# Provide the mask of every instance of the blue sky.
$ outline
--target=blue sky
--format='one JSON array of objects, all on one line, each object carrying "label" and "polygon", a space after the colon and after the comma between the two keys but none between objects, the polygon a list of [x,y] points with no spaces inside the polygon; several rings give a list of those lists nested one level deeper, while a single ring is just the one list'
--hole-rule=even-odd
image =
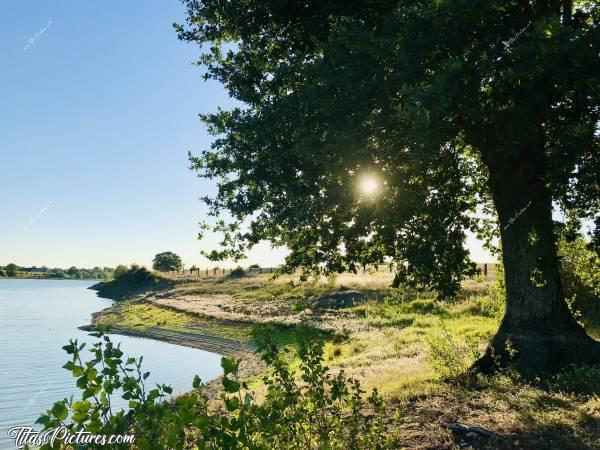
[{"label": "blue sky", "polygon": [[[202,246],[211,247],[212,242],[199,242],[196,237],[205,210],[198,198],[214,188],[188,169],[187,151],[198,152],[209,145],[210,139],[197,115],[233,104],[218,84],[203,82],[201,69],[191,66],[199,53],[198,47],[178,41],[171,23],[183,21],[184,8],[177,0],[87,2],[60,0],[49,2],[7,0],[0,3],[0,44],[3,62],[0,74],[0,189],[2,195],[0,229],[0,264],[92,267],[134,262],[148,265],[155,253],[169,249],[180,254],[187,265],[213,266],[198,254]],[[252,252],[247,263],[276,264],[282,261],[284,250],[271,251],[267,244]]]}]

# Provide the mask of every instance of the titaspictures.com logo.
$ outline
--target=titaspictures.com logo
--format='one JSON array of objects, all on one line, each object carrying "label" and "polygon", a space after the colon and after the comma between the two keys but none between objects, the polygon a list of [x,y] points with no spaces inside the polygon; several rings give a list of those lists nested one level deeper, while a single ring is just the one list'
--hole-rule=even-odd
[{"label": "titaspictures.com logo", "polygon": [[94,434],[84,431],[71,432],[67,427],[60,427],[43,431],[37,431],[31,427],[17,426],[9,429],[8,434],[10,438],[14,439],[16,447],[20,449],[27,445],[37,447],[48,443],[54,446],[55,441],[60,441],[64,444],[77,446],[86,444],[91,445],[100,446],[116,444],[131,444],[135,443],[135,436],[130,434],[118,435],[110,435]]}]

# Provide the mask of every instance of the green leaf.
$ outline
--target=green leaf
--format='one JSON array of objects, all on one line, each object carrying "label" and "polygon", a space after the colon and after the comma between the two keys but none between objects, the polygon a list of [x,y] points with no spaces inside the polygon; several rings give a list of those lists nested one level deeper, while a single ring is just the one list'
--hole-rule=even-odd
[{"label": "green leaf", "polygon": [[223,377],[222,382],[224,389],[225,392],[230,393],[235,393],[239,391],[240,389],[240,385],[238,382],[231,380],[226,377]]},{"label": "green leaf", "polygon": [[64,402],[62,401],[60,402],[56,402],[53,406],[51,411],[56,418],[60,420],[65,420],[68,416],[68,410]]},{"label": "green leaf", "polygon": [[222,367],[224,371],[224,375],[235,374],[237,374],[238,367],[238,363],[232,358],[223,357],[221,360],[221,367]]},{"label": "green leaf", "polygon": [[239,398],[234,396],[229,398],[225,398],[224,401],[226,407],[229,412],[232,412],[238,409],[240,405]]},{"label": "green leaf", "polygon": [[73,376],[77,377],[81,377],[82,376],[84,372],[82,367],[77,365],[78,366],[73,366],[72,370]]},{"label": "green leaf", "polygon": [[193,388],[195,389],[199,388],[201,384],[201,380],[199,376],[197,375],[195,375],[193,382]]},{"label": "green leaf", "polygon": [[196,416],[193,420],[194,425],[199,428],[201,429],[206,427],[210,422],[209,416],[205,415],[198,415],[200,416]]}]

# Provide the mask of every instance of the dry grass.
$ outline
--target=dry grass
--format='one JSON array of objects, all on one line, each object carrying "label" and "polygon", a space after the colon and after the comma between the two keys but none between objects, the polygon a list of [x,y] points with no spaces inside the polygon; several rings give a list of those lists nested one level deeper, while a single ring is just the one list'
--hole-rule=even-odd
[{"label": "dry grass", "polygon": [[[232,334],[231,324],[239,324],[243,331],[235,330],[236,340],[250,340],[250,325],[271,323],[292,326],[302,323],[331,334],[325,348],[327,363],[334,369],[342,369],[360,381],[367,388],[376,388],[391,398],[404,398],[430,392],[440,383],[438,377],[427,362],[428,337],[440,332],[442,324],[459,339],[482,346],[497,328],[497,319],[479,316],[477,307],[470,299],[478,292],[486,292],[490,282],[465,281],[465,300],[443,307],[432,300],[433,295],[407,291],[402,294],[402,303],[392,305],[383,300],[386,296],[399,297],[390,287],[394,275],[388,271],[360,274],[342,274],[334,280],[323,277],[300,284],[298,277],[284,276],[274,279],[269,275],[254,275],[237,278],[225,277],[196,279],[192,282],[181,278],[172,289],[149,293],[143,300],[123,305],[117,316],[108,316],[107,320],[122,326],[138,329],[157,327],[203,333]],[[348,292],[360,293],[358,304],[352,308],[334,309],[321,306],[320,300],[329,296]]]},{"label": "dry grass", "polygon": [[[580,396],[546,390],[518,381],[504,375],[480,380],[479,384],[468,388],[458,385],[447,385],[440,388],[436,393],[399,404],[404,414],[399,426],[404,446],[413,449],[448,449],[461,448],[494,449],[600,449],[600,399],[595,396]],[[461,435],[453,436],[443,423],[458,423],[482,427],[499,433],[504,439],[490,440],[478,435],[472,436]]]},{"label": "dry grass", "polygon": [[[276,337],[281,344],[291,342],[298,324],[302,323],[327,333],[325,341],[325,361],[334,373],[341,370],[360,381],[365,390],[376,388],[385,395],[393,411],[397,406],[403,412],[399,430],[406,448],[546,448],[569,449],[600,448],[600,399],[594,394],[576,395],[532,385],[504,376],[478,380],[474,385],[454,384],[442,380],[431,364],[431,339],[451,341],[482,349],[498,327],[499,318],[490,304],[490,280],[466,280],[456,302],[440,304],[429,294],[390,290],[391,273],[380,272],[375,274],[343,275],[334,281],[324,278],[301,284],[295,277],[282,277],[272,281],[268,275],[256,275],[230,279],[226,277],[197,280],[179,280],[172,289],[150,293],[142,299],[118,304],[105,316],[107,321],[138,329],[156,326],[248,340],[252,324],[277,323]],[[443,422],[456,422],[484,427],[501,433],[505,440],[491,441],[478,437],[455,436],[444,427]],[[363,294],[353,306],[339,309],[324,306],[319,300],[349,291],[358,291]],[[250,387],[261,393],[261,380],[255,377]]]}]

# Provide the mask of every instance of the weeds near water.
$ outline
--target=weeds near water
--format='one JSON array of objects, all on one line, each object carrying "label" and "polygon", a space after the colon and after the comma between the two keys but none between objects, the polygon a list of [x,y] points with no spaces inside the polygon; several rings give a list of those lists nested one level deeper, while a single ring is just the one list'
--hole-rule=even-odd
[{"label": "weeds near water", "polygon": [[[142,371],[142,358],[123,359],[123,350],[113,344],[103,331],[90,334],[98,339],[91,349],[92,359],[84,362],[82,355],[85,345],[72,340],[64,349],[72,358],[63,366],[77,378],[76,386],[82,391],[81,400],[65,399],[56,403],[37,421],[47,430],[63,427],[72,435],[82,432],[107,435],[134,434],[137,448],[157,450],[176,448],[229,449],[327,449],[349,450],[390,448],[396,436],[388,432],[385,422],[387,416],[385,402],[375,389],[365,400],[359,381],[345,376],[343,370],[334,375],[323,364],[323,346],[319,341],[303,341],[299,349],[300,369],[298,374],[291,369],[287,358],[266,335],[258,339],[262,360],[270,367],[263,379],[267,394],[262,402],[258,402],[246,383],[238,378],[239,361],[229,358],[222,358],[223,375],[221,399],[223,408],[217,411],[209,407],[209,398],[201,392],[201,379],[195,377],[193,386],[200,390],[169,400],[173,389],[161,383],[151,390],[144,384],[150,373]],[[114,411],[111,400],[119,389],[121,397],[129,401],[129,411]],[[121,449],[128,448],[124,443],[87,448]],[[48,444],[41,445],[43,450],[61,447]]]}]

